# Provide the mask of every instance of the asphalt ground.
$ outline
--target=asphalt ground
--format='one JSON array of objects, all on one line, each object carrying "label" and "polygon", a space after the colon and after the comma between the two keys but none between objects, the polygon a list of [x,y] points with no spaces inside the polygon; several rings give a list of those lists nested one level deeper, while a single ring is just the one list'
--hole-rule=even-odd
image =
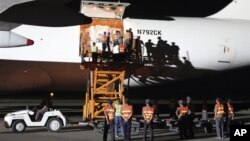
[{"label": "asphalt ground", "polygon": [[[69,125],[66,127],[62,128],[61,132],[57,133],[52,133],[47,131],[46,128],[26,128],[25,132],[21,133],[13,133],[11,129],[6,129],[3,125],[3,119],[1,119],[0,122],[0,140],[3,141],[16,141],[14,140],[23,141],[95,141],[102,140],[102,133],[100,133],[96,131],[94,131],[92,127],[86,127],[79,125]],[[154,132],[154,140],[157,141],[176,141],[180,140],[178,134],[175,132],[171,132],[166,129],[155,129]],[[207,134],[201,132],[194,134],[196,138],[191,140],[198,141],[211,141],[216,140],[216,136],[214,132]],[[133,141],[140,141],[142,140],[143,132],[143,128],[140,128],[139,132],[137,133],[133,133],[131,137]],[[119,141],[123,140],[122,136],[115,139]],[[225,138],[220,141],[229,141],[229,138]],[[110,136],[108,136],[108,139],[110,139]]]}]

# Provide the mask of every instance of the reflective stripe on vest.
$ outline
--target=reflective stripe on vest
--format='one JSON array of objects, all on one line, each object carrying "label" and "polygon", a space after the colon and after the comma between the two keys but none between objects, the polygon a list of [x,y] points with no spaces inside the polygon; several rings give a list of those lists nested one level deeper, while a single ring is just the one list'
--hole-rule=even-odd
[{"label": "reflective stripe on vest", "polygon": [[125,45],[121,44],[119,47],[119,51],[120,53],[124,53],[125,51]]},{"label": "reflective stripe on vest", "polygon": [[180,106],[182,107],[179,107],[179,116],[183,117],[183,116],[187,115],[188,111],[188,107],[184,106]]},{"label": "reflective stripe on vest", "polygon": [[147,120],[145,121],[150,122],[152,119],[153,118],[154,110],[152,107],[148,107],[147,106],[143,107],[143,112],[144,120]]},{"label": "reflective stripe on vest", "polygon": [[130,105],[123,105],[121,108],[121,112],[122,116],[124,119],[124,120],[128,121],[126,120],[130,120],[129,119],[132,115],[132,106]]},{"label": "reflective stripe on vest", "polygon": [[111,106],[105,108],[105,112],[108,117],[109,121],[112,121],[114,119],[115,115],[115,108]]},{"label": "reflective stripe on vest", "polygon": [[216,107],[217,113],[215,114],[220,115],[222,116],[224,113],[224,105],[220,104],[216,104]]},{"label": "reflective stripe on vest", "polygon": [[234,113],[233,110],[233,106],[230,104],[228,104],[228,112],[229,114],[233,114]]}]

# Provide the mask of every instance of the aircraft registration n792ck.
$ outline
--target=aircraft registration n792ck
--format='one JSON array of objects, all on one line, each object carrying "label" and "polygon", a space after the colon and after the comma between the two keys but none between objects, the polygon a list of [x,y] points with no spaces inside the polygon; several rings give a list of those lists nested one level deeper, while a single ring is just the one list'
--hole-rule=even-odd
[{"label": "aircraft registration n792ck", "polygon": [[[45,90],[54,91],[58,90],[77,91],[84,91],[88,73],[87,69],[80,69],[79,65],[84,63],[85,68],[89,62],[94,61],[91,55],[91,46],[94,41],[98,47],[97,60],[100,64],[116,61],[125,61],[133,64],[129,69],[130,86],[135,86],[150,85],[173,80],[177,80],[200,76],[211,73],[250,65],[250,23],[249,0],[243,0],[233,1],[223,9],[217,13],[206,18],[190,17],[166,17],[162,19],[136,19],[127,17],[123,18],[125,12],[125,8],[131,5],[128,3],[93,1],[83,1],[81,3],[81,10],[82,16],[92,17],[92,22],[73,26],[67,26],[55,27],[24,24],[9,30],[8,32],[17,34],[31,40],[33,44],[28,46],[16,47],[6,45],[1,39],[3,35],[1,30],[0,49],[0,91],[5,92],[16,92],[32,90]],[[118,47],[115,42],[118,37],[116,31],[120,32],[123,36],[123,42],[127,43],[125,51],[125,56],[121,56],[124,45],[120,41]],[[110,34],[110,41],[108,43],[103,43],[105,38],[104,33]],[[133,36],[133,40],[126,41],[125,37],[131,36],[131,32],[126,33],[128,29],[131,29]],[[0,19],[4,14],[8,13],[8,9],[0,14]],[[107,56],[115,57],[120,56],[117,58],[107,58]]]}]

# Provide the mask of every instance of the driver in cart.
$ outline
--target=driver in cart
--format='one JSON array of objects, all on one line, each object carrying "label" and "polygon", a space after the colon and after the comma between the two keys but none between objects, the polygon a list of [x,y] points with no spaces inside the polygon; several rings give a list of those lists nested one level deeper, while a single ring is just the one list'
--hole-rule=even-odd
[{"label": "driver in cart", "polygon": [[38,121],[41,116],[51,108],[52,108],[52,97],[55,95],[52,93],[50,93],[50,95],[44,98],[38,106],[38,107],[42,107],[42,108],[38,110],[35,116],[35,120]]}]

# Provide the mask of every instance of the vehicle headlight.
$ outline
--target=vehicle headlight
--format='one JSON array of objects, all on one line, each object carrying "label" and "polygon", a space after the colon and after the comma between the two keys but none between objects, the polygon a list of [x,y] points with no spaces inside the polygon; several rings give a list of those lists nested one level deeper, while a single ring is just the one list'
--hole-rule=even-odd
[{"label": "vehicle headlight", "polygon": [[8,123],[9,126],[11,122],[11,117],[9,116],[5,116],[4,119],[5,123]]},{"label": "vehicle headlight", "polygon": [[11,116],[16,115],[12,113],[8,113],[10,114],[6,114],[6,116]]}]

